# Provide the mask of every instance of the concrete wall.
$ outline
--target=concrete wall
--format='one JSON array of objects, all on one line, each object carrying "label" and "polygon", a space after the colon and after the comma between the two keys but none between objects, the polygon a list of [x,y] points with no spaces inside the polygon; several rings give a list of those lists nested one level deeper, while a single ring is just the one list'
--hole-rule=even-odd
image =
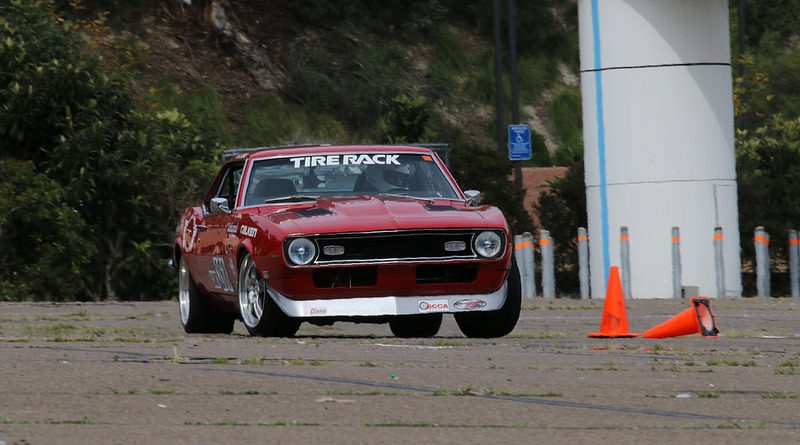
[{"label": "concrete wall", "polygon": [[700,295],[716,296],[713,238],[714,227],[718,225],[724,229],[725,295],[741,296],[739,241],[728,15],[728,2],[723,0],[579,0],[581,71],[592,298],[604,298],[608,267],[620,264],[619,226],[630,227],[631,283],[633,298],[667,298],[672,296],[671,227],[681,228],[682,285],[699,287]]}]

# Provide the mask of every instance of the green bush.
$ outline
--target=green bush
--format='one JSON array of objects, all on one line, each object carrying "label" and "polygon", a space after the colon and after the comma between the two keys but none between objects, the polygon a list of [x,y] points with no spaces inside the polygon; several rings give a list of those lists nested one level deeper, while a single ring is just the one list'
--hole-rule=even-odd
[{"label": "green bush", "polygon": [[[466,80],[464,88],[465,92],[468,96],[481,103],[489,105],[493,105],[496,99],[494,51],[491,49],[486,51],[477,59],[475,72]],[[510,90],[506,82],[504,85],[504,97],[507,98]]]},{"label": "green bush", "polygon": [[559,79],[558,62],[546,56],[529,54],[521,56],[518,60],[518,71],[520,95],[520,100],[522,104],[530,104],[536,102],[544,91],[551,87],[555,81]]},{"label": "green bush", "polygon": [[[577,47],[573,35],[577,29],[577,2],[567,2],[556,0],[540,0],[538,1],[517,1],[515,15],[518,34],[517,46],[520,54],[546,53],[560,58],[565,56],[570,59],[577,54]],[[492,2],[483,0],[442,0],[449,16],[457,18],[471,28],[477,28],[486,41],[492,42]],[[505,6],[506,2],[502,2],[501,15],[503,39],[506,39],[508,13]]]},{"label": "green bush", "polygon": [[317,112],[282,100],[274,95],[267,95],[258,104],[246,109],[245,118],[238,139],[243,146],[262,146],[277,145],[287,143],[316,143],[321,142],[336,143],[351,142],[351,137],[345,129],[342,124],[329,115]]},{"label": "green bush", "polygon": [[[747,46],[758,46],[766,34],[773,34],[783,43],[796,38],[798,29],[800,25],[800,16],[796,13],[800,8],[800,0],[745,0],[745,31]],[[738,8],[737,2],[730,2],[731,9],[734,10]],[[732,20],[732,25],[738,25],[737,21]]]},{"label": "green bush", "polygon": [[430,31],[438,24],[447,19],[447,9],[437,0],[419,0],[415,1],[401,0],[386,0],[379,2],[360,0],[312,0],[300,2],[283,2],[280,6],[286,10],[290,17],[302,23],[325,27],[333,23],[352,22],[374,31],[385,32],[389,30],[402,30],[403,32],[422,33]]},{"label": "green bush", "polygon": [[464,46],[464,37],[458,29],[452,26],[444,26],[435,33],[435,40],[433,46],[433,56],[427,72],[428,88],[428,95],[433,98],[450,98],[462,89],[462,85],[469,77],[472,70],[473,58]]},{"label": "green bush", "polygon": [[389,106],[388,118],[382,123],[383,142],[395,144],[404,143],[429,142],[435,139],[433,132],[427,125],[430,118],[429,105],[424,97],[417,95],[403,95],[393,98]]},{"label": "green bush", "polygon": [[83,270],[95,253],[95,245],[85,239],[86,225],[80,215],[66,203],[65,194],[59,184],[42,174],[36,173],[33,162],[8,159],[0,159],[0,209],[0,259],[0,300],[47,300],[64,301],[82,299],[88,277]]},{"label": "green bush", "polygon": [[581,148],[583,144],[582,137],[582,106],[580,93],[576,91],[568,89],[561,92],[553,101],[548,112],[551,123],[557,137],[562,147],[567,147],[571,149]]},{"label": "green bush", "polygon": [[226,115],[220,95],[212,85],[206,85],[194,91],[181,91],[175,84],[166,84],[156,89],[151,100],[155,109],[176,109],[188,117],[203,135],[205,139],[229,144],[233,143],[233,133],[231,123]]},{"label": "green bush", "polygon": [[392,44],[376,47],[348,43],[334,35],[323,36],[316,42],[299,44],[293,48],[287,78],[289,79],[282,92],[292,100],[319,113],[329,114],[352,130],[374,127],[385,114],[385,105],[394,97],[406,90],[411,84],[405,55],[400,47]]}]

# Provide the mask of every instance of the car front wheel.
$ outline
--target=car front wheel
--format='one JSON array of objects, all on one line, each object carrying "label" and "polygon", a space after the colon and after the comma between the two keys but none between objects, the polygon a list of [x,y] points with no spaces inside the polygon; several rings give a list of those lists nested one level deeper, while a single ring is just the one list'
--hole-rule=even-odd
[{"label": "car front wheel", "polygon": [[519,270],[514,257],[507,278],[507,293],[505,302],[501,308],[493,311],[469,312],[455,313],[455,319],[460,329],[465,336],[475,338],[495,338],[505,336],[513,330],[519,318],[521,306],[521,283]]},{"label": "car front wheel", "polygon": [[190,274],[185,258],[180,256],[178,276],[179,282],[179,306],[181,323],[186,333],[224,333],[229,334],[233,331],[234,318],[227,314],[215,310],[200,294]]},{"label": "car front wheel", "polygon": [[269,294],[270,290],[260,274],[251,255],[246,253],[240,264],[238,283],[238,298],[241,318],[250,335],[268,337],[289,337],[294,335],[299,328],[301,322],[286,315],[278,306]]}]

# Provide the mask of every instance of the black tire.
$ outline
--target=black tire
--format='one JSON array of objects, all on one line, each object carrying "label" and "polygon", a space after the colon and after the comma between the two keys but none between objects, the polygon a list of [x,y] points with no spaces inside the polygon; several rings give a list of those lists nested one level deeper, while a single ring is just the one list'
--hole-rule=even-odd
[{"label": "black tire", "polygon": [[220,333],[229,334],[233,331],[234,317],[228,314],[215,310],[206,299],[201,296],[189,271],[183,256],[181,256],[179,263],[179,313],[181,323],[186,333]]},{"label": "black tire", "polygon": [[405,338],[427,338],[435,336],[438,332],[442,323],[442,313],[437,314],[404,315],[394,317],[389,321],[389,325],[392,332],[396,337]]},{"label": "black tire", "polygon": [[519,318],[521,306],[521,284],[519,270],[515,260],[512,255],[512,261],[507,280],[508,287],[506,299],[502,307],[494,311],[474,312],[466,312],[454,314],[457,324],[464,335],[471,338],[495,338],[502,337],[512,332]]},{"label": "black tire", "polygon": [[282,311],[269,294],[269,287],[264,281],[253,260],[249,254],[245,254],[241,259],[237,292],[241,318],[250,335],[266,337],[291,337],[295,335],[301,324],[300,320],[288,316]]}]

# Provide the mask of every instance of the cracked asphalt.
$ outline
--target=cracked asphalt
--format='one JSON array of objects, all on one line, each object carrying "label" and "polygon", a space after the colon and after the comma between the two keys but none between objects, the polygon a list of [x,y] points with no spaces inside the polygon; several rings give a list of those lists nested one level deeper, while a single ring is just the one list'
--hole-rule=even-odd
[{"label": "cracked asphalt", "polygon": [[[451,316],[447,316],[438,337],[427,339],[396,339],[385,325],[341,323],[324,327],[303,324],[296,338],[252,338],[238,322],[233,335],[185,335],[179,325],[176,302],[52,304],[0,303],[0,444],[162,444],[277,443],[289,444],[469,443],[670,443],[702,441],[733,443],[800,443],[800,299],[753,299],[712,300],[722,338],[711,340],[696,335],[663,339],[589,339],[586,334],[598,331],[603,301],[527,299],[518,325],[510,336],[494,340],[463,338]],[[687,308],[687,300],[638,300],[626,302],[631,331],[640,333]]]}]

